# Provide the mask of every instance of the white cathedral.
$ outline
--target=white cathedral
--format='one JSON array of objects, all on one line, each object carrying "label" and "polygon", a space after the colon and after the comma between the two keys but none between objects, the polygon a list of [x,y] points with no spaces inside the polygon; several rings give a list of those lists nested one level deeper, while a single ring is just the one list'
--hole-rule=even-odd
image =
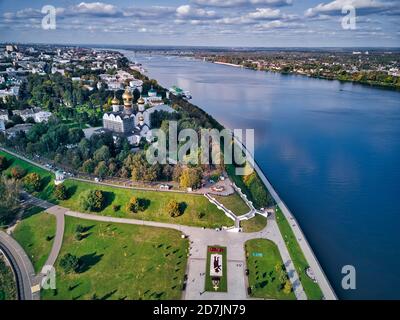
[{"label": "white cathedral", "polygon": [[163,111],[171,113],[176,111],[172,108],[164,104],[161,98],[153,88],[149,91],[148,96],[139,98],[137,102],[137,113],[133,113],[133,97],[130,88],[127,87],[122,97],[124,102],[123,106],[120,105],[120,101],[115,97],[112,101],[112,111],[105,113],[103,117],[103,129],[105,129],[115,133],[114,140],[119,136],[125,136],[131,145],[138,145],[142,138],[146,139],[150,143],[153,139],[150,124],[150,115],[156,111]]}]

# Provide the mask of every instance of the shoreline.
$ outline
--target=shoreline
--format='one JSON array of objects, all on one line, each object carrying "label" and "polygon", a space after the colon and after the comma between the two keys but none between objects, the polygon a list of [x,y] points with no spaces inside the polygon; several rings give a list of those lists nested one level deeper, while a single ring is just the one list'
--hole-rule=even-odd
[{"label": "shoreline", "polygon": [[235,64],[216,61],[212,61],[204,60],[206,62],[213,63],[213,64],[229,66],[237,68],[241,68],[254,71],[267,72],[283,75],[298,76],[307,77],[307,78],[323,80],[332,81],[337,81],[341,83],[350,83],[354,85],[366,86],[377,89],[381,89],[395,91],[400,92],[400,87],[392,86],[383,84],[363,82],[356,81],[343,79],[329,78],[321,76],[315,76],[311,74],[304,74],[292,72],[282,72],[274,70],[261,70],[240,65]]},{"label": "shoreline", "polygon": [[213,62],[214,64],[223,65],[234,67],[239,68],[244,68],[244,66],[230,63],[220,62],[217,61]]},{"label": "shoreline", "polygon": [[[293,228],[292,223],[289,223],[291,229],[294,234],[299,245],[309,265],[315,274],[320,288],[326,300],[336,300],[338,299],[330,283],[321,266],[305,236],[293,214],[292,214],[273,187],[251,154],[242,143],[242,142],[235,138],[236,143],[241,144],[247,155],[250,156],[253,161],[255,171],[261,180],[264,186],[271,195],[284,214],[288,222],[294,221],[297,228]],[[208,115],[213,119],[222,127],[223,127],[212,115]],[[195,107],[205,112],[202,108],[191,103]],[[243,67],[230,64],[235,67]],[[218,64],[227,65],[224,63],[220,63]],[[299,241],[298,239],[302,239],[304,241]]]}]

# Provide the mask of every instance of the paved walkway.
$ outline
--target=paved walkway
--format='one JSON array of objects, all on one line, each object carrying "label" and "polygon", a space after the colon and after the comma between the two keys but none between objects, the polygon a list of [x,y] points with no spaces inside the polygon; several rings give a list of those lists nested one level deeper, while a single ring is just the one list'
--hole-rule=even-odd
[{"label": "paved walkway", "polygon": [[[260,232],[252,233],[242,233],[213,230],[174,224],[114,217],[76,212],[63,207],[57,206],[29,195],[25,195],[32,204],[44,208],[48,212],[56,216],[57,220],[57,224],[56,235],[51,252],[46,263],[48,265],[54,265],[61,248],[65,222],[64,215],[87,220],[111,223],[117,223],[174,229],[179,231],[186,235],[190,241],[190,254],[187,267],[188,280],[184,298],[192,300],[216,300],[220,299],[229,300],[241,300],[248,299],[245,270],[246,266],[245,252],[244,245],[247,240],[261,238],[273,241],[278,247],[292,285],[297,299],[302,300],[307,299],[285,244],[275,220],[274,215],[268,217],[267,227]],[[224,293],[202,292],[204,288],[206,265],[207,247],[211,245],[218,245],[227,247],[228,257],[227,261],[228,263],[228,292]]]},{"label": "paved walkway", "polygon": [[29,258],[21,246],[13,238],[2,231],[0,231],[0,249],[3,251],[10,262],[12,264],[17,281],[19,299],[24,300],[39,300],[40,296],[38,288],[39,280],[35,274],[34,268]]},{"label": "paved walkway", "polygon": [[52,248],[50,253],[45,264],[45,266],[54,266],[62,246],[63,236],[64,236],[65,220],[65,210],[67,209],[57,206],[53,206],[48,209],[47,210],[48,213],[53,214],[56,218],[56,234],[54,239]]}]

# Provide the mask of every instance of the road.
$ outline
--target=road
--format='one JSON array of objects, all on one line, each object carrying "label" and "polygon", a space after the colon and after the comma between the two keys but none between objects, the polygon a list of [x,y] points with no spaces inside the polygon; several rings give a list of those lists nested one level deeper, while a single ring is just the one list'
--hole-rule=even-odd
[{"label": "road", "polygon": [[29,258],[26,254],[22,247],[13,238],[2,231],[0,231],[0,248],[6,255],[8,259],[11,263],[15,274],[17,282],[18,296],[20,300],[39,300],[40,296],[37,285],[39,284],[39,280],[36,276],[33,266]]}]

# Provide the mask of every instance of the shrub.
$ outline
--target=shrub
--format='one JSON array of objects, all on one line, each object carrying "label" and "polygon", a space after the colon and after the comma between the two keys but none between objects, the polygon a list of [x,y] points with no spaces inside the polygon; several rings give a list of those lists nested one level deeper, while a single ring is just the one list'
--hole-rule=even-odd
[{"label": "shrub", "polygon": [[182,173],[179,180],[180,184],[181,187],[186,188],[197,188],[201,186],[202,174],[202,172],[200,168],[185,168]]},{"label": "shrub", "polygon": [[78,271],[79,267],[79,259],[75,256],[69,253],[68,253],[62,257],[60,261],[60,265],[62,269],[63,269],[65,273],[76,272]]},{"label": "shrub", "polygon": [[121,205],[113,205],[113,211],[116,212],[120,211],[121,207]]},{"label": "shrub", "polygon": [[100,211],[102,210],[105,203],[105,198],[104,193],[100,190],[87,190],[82,193],[79,200],[81,208],[86,211]]},{"label": "shrub", "polygon": [[12,168],[10,172],[11,172],[11,176],[16,179],[20,179],[24,177],[26,173],[25,169],[19,166],[16,166]]},{"label": "shrub", "polygon": [[134,195],[130,200],[127,205],[127,211],[129,212],[136,213],[140,211],[144,211],[145,209],[143,203],[144,205],[145,200],[136,198]]},{"label": "shrub", "polygon": [[167,214],[172,217],[179,217],[181,214],[180,207],[178,202],[174,200],[170,200],[166,207]]},{"label": "shrub", "polygon": [[57,200],[66,200],[68,197],[67,189],[66,188],[63,184],[60,184],[56,186],[54,190],[54,195]]},{"label": "shrub", "polygon": [[205,213],[201,211],[199,212],[198,213],[198,217],[199,219],[203,219],[205,217]]},{"label": "shrub", "polygon": [[283,288],[283,292],[288,295],[289,294],[292,292],[292,285],[290,281],[291,280],[286,280]]},{"label": "shrub", "polygon": [[80,225],[77,225],[76,229],[76,233],[81,233],[85,232],[86,228],[83,226],[79,224]]},{"label": "shrub", "polygon": [[39,191],[41,187],[41,177],[36,173],[31,173],[26,176],[25,177],[23,180],[24,187],[27,191],[33,193],[31,192]]}]

